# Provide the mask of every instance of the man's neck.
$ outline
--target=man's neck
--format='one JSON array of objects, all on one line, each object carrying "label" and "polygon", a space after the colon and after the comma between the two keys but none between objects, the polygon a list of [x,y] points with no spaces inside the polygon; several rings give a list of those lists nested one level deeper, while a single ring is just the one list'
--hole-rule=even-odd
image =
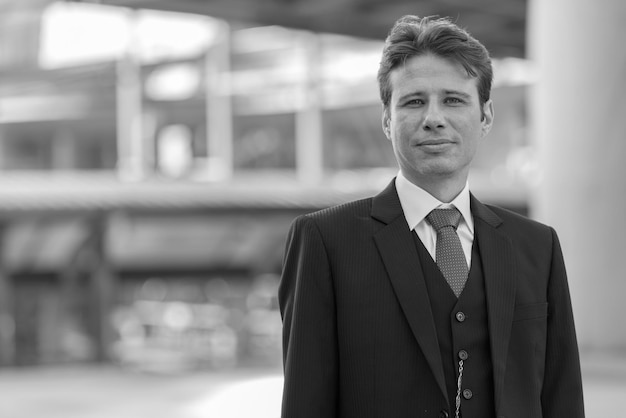
[{"label": "man's neck", "polygon": [[438,200],[444,203],[449,203],[457,197],[465,187],[467,180],[467,176],[451,179],[430,179],[426,180],[422,179],[414,179],[407,177],[409,181],[426,191]]}]

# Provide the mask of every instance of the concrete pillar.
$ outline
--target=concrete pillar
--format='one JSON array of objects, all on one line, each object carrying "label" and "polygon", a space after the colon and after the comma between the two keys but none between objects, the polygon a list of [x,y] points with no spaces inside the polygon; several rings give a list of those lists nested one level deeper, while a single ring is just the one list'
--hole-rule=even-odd
[{"label": "concrete pillar", "polygon": [[206,54],[206,122],[208,158],[207,159],[209,180],[225,181],[231,179],[234,171],[233,148],[233,107],[229,73],[231,69],[231,46],[230,27],[225,23],[221,23],[220,37],[216,43],[210,47]]},{"label": "concrete pillar", "polygon": [[141,70],[138,54],[139,41],[137,31],[137,12],[129,12],[129,21],[132,27],[132,32],[127,51],[117,64],[116,118],[117,130],[118,176],[123,180],[137,181],[147,176],[146,159],[146,148],[143,133],[143,92]]},{"label": "concrete pillar", "polygon": [[93,219],[91,225],[93,236],[90,251],[90,279],[91,295],[90,306],[93,311],[92,322],[90,328],[94,332],[95,352],[95,361],[104,363],[110,361],[112,354],[111,350],[114,337],[114,332],[111,321],[111,315],[116,303],[118,281],[111,262],[107,241],[109,214],[103,213]]},{"label": "concrete pillar", "polygon": [[621,319],[626,291],[626,157],[626,2],[622,0],[530,0],[528,17],[529,57],[537,65],[537,79],[528,102],[532,136],[536,142],[540,170],[538,183],[532,191],[530,206],[532,216],[555,227],[560,237],[566,260],[580,344],[583,351],[626,352],[626,333]]},{"label": "concrete pillar", "polygon": [[302,57],[306,71],[305,80],[302,86],[302,101],[299,105],[296,114],[296,165],[298,180],[304,184],[314,185],[319,183],[322,179],[323,175],[322,123],[321,70],[322,51],[321,46],[321,40],[317,34],[304,32],[301,35]]}]

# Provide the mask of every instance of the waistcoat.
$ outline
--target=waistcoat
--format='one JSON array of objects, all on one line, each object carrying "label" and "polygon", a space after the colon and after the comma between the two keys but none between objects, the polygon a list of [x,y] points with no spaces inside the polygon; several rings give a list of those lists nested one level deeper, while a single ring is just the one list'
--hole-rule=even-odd
[{"label": "waistcoat", "polygon": [[489,338],[486,300],[484,278],[478,243],[475,238],[472,250],[472,260],[467,282],[458,300],[434,261],[415,232],[414,237],[431,305],[443,366],[450,407],[450,416],[453,417],[456,408],[457,386],[460,359],[464,356],[461,395],[461,417],[466,418],[495,418],[493,374]]}]

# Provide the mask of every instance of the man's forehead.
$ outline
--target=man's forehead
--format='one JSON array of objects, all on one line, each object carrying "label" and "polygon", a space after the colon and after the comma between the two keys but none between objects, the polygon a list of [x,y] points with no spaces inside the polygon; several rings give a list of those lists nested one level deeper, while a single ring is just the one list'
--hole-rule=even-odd
[{"label": "man's forehead", "polygon": [[471,94],[478,94],[478,78],[469,74],[462,65],[454,60],[428,54],[411,57],[399,65],[390,72],[390,81],[393,89],[415,89],[434,90],[442,92],[451,91],[461,91]]},{"label": "man's forehead", "polygon": [[390,71],[392,76],[400,74],[410,75],[416,77],[420,77],[451,76],[466,80],[477,79],[469,73],[462,64],[454,59],[428,53],[410,57],[400,63]]}]

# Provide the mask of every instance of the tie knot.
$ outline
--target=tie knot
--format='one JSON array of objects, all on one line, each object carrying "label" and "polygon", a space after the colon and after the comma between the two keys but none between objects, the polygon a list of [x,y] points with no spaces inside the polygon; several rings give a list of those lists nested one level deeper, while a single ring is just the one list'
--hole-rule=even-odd
[{"label": "tie knot", "polygon": [[461,214],[458,209],[454,208],[447,209],[435,209],[428,214],[426,218],[427,220],[437,231],[444,227],[448,226],[452,226],[456,230],[461,218]]}]

